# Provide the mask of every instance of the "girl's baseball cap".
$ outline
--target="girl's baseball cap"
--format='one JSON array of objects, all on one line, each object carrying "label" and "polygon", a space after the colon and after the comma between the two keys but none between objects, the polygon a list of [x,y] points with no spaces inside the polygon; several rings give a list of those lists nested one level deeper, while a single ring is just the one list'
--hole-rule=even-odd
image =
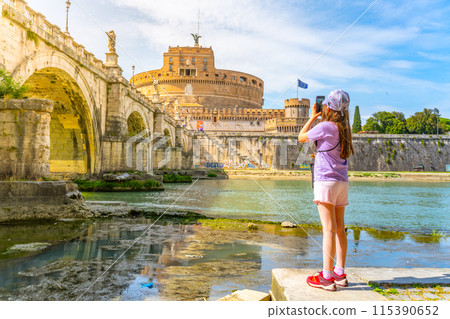
[{"label": "girl's baseball cap", "polygon": [[327,106],[331,109],[335,110],[336,111],[341,111],[348,110],[349,106],[350,100],[348,93],[342,90],[333,90],[323,102],[322,104]]}]

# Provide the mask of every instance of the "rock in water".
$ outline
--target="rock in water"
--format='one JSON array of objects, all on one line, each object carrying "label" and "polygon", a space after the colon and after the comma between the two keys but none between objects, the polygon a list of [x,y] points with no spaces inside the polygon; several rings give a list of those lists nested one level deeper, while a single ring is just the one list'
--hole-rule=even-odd
[{"label": "rock in water", "polygon": [[258,229],[258,226],[257,225],[253,223],[249,223],[247,226],[248,229],[250,230],[254,230]]},{"label": "rock in water", "polygon": [[281,226],[283,228],[295,228],[296,226],[296,225],[288,221],[286,221],[282,223]]},{"label": "rock in water", "polygon": [[8,251],[11,252],[32,252],[42,250],[46,248],[52,244],[46,243],[30,243],[28,244],[18,244],[11,247]]}]

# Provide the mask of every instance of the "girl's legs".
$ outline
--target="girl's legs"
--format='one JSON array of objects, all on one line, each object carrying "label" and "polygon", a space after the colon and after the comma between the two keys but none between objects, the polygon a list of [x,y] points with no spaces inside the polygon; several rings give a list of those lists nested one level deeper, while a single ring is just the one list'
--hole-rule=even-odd
[{"label": "girl's legs", "polygon": [[335,207],[336,227],[337,225],[336,234],[336,252],[337,256],[336,261],[336,265],[343,269],[345,266],[347,250],[347,239],[345,231],[344,215],[345,211],[345,207]]},{"label": "girl's legs", "polygon": [[333,271],[334,258],[336,251],[336,247],[337,227],[335,211],[335,206],[331,204],[323,203],[318,203],[318,209],[322,225],[323,237],[323,270],[328,271]]}]

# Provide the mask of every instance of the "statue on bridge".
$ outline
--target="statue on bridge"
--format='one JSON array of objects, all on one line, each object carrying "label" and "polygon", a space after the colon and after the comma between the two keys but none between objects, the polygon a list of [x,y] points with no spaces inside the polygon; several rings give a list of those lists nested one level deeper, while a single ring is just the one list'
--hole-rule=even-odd
[{"label": "statue on bridge", "polygon": [[108,32],[105,33],[109,36],[108,37],[109,43],[108,44],[109,52],[112,53],[116,53],[116,48],[115,50],[116,42],[116,35],[114,31],[112,30]]}]

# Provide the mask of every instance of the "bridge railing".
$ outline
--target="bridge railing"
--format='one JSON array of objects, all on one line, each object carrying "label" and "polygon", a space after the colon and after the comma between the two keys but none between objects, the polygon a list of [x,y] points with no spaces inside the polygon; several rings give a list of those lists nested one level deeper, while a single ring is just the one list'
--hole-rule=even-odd
[{"label": "bridge railing", "polygon": [[22,0],[0,0],[3,5],[3,10],[2,15],[17,21],[30,31],[34,32],[39,36],[49,43],[64,51],[64,47],[72,51],[77,56],[85,60],[87,65],[91,64],[105,73],[106,73],[106,68],[103,62],[95,57],[94,54],[86,50],[83,45],[79,44],[69,35],[61,31],[59,27],[49,22],[43,14],[34,10],[27,5],[26,1]]}]

